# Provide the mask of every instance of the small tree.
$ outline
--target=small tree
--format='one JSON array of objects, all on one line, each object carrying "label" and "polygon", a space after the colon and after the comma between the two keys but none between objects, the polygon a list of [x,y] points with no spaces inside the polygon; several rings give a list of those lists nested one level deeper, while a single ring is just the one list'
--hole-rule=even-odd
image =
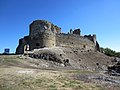
[{"label": "small tree", "polygon": [[105,48],[101,47],[101,52],[103,52],[107,55],[109,56],[120,57],[120,52],[115,52],[117,51],[112,50],[109,48]]}]

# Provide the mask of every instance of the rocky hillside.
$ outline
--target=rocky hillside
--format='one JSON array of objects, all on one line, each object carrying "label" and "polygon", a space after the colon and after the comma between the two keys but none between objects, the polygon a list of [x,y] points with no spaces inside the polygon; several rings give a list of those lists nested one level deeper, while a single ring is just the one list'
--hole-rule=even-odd
[{"label": "rocky hillside", "polygon": [[114,58],[109,57],[105,55],[104,54],[97,51],[89,50],[86,51],[77,49],[66,48],[60,47],[55,47],[53,48],[47,48],[37,49],[31,52],[30,57],[38,60],[41,59],[45,60],[46,61],[51,61],[57,64],[58,64],[59,67],[70,68],[74,69],[89,70],[94,70],[98,68],[100,69],[104,69],[104,71],[107,67],[107,66],[111,64],[111,62]]},{"label": "rocky hillside", "polygon": [[[98,52],[86,52],[79,54],[79,51],[78,54],[80,55],[68,53],[65,52],[73,52],[72,50],[68,50],[61,48],[58,49],[54,48],[54,50],[48,49],[44,50],[44,53],[49,52],[48,56],[49,55],[55,55],[51,57],[55,58],[60,60],[62,60],[58,62],[58,60],[54,61],[52,59],[50,60],[43,59],[37,58],[31,58],[26,55],[27,56],[21,55],[0,55],[0,90],[120,90],[120,77],[118,76],[111,76],[107,74],[105,74],[103,70],[99,71],[99,70],[90,69],[93,68],[91,67],[96,68],[96,62],[99,63],[100,66],[104,65],[104,63],[109,63],[108,61],[110,61],[112,59]],[[35,49],[35,57],[39,57],[38,56],[40,53],[39,49],[37,52]],[[64,59],[67,59],[66,64],[64,63]],[[80,58],[80,60],[77,60],[77,58]],[[82,63],[77,63],[78,61]],[[78,67],[75,69],[76,65]],[[81,68],[80,66],[79,64],[81,64]],[[103,61],[98,61],[101,60],[102,60]]]}]

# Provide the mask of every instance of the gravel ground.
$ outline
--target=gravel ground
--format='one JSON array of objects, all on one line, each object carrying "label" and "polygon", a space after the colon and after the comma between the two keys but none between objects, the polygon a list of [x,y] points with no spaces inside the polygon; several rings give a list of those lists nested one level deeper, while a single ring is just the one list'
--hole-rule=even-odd
[{"label": "gravel ground", "polygon": [[105,89],[106,90],[120,90],[120,76],[112,76],[99,72],[98,73],[86,74],[74,74],[72,77],[76,80],[84,81],[86,83],[93,83],[98,85],[102,85]]}]

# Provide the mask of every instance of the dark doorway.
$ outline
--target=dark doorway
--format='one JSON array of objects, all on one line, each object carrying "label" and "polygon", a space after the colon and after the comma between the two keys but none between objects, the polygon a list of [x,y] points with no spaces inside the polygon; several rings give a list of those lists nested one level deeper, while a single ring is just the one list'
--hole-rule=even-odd
[{"label": "dark doorway", "polygon": [[40,44],[38,43],[36,43],[36,46],[40,46]]}]

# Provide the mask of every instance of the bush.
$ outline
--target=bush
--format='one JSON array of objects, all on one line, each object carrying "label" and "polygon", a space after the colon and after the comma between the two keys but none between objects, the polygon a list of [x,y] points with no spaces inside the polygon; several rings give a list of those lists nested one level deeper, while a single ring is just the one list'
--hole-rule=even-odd
[{"label": "bush", "polygon": [[112,50],[109,48],[105,48],[101,47],[101,52],[103,52],[105,54],[109,56],[120,57],[120,52],[115,52],[117,51]]}]

